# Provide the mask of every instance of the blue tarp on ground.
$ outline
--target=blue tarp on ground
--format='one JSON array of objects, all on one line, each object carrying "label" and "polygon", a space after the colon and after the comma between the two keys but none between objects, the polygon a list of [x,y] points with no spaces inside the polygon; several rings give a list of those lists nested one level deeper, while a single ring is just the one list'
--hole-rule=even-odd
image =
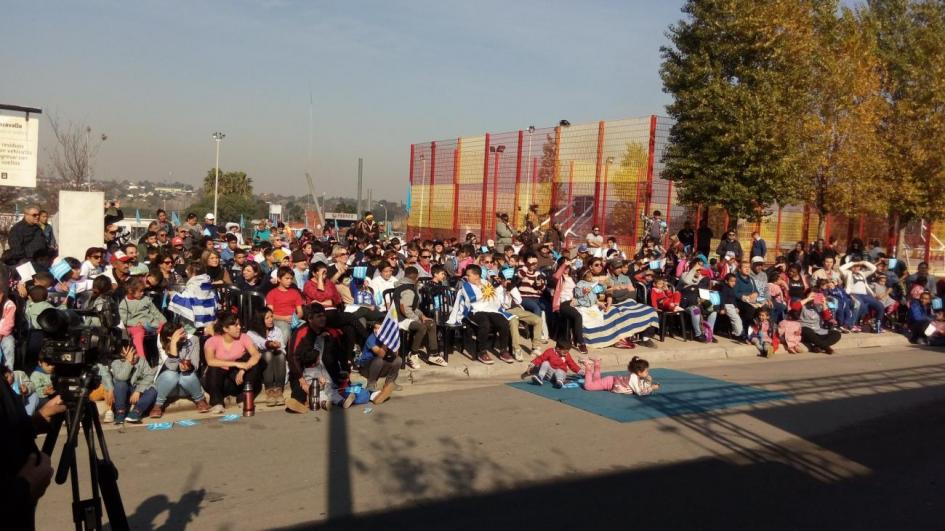
[{"label": "blue tarp on ground", "polygon": [[[699,413],[753,403],[788,399],[789,395],[760,388],[668,369],[650,369],[654,382],[661,383],[661,388],[656,394],[644,397],[617,394],[603,391],[591,392],[580,389],[555,389],[550,383],[540,386],[525,382],[511,383],[512,387],[620,422],[630,422],[695,413]],[[619,372],[609,372],[603,376],[622,374]]]}]

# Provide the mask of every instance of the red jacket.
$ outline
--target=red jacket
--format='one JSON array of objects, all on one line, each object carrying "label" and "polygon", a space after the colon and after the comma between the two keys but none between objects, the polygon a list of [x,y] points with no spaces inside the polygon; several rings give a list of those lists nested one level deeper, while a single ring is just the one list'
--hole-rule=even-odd
[{"label": "red jacket", "polygon": [[574,361],[569,352],[563,357],[559,355],[555,348],[549,348],[539,356],[535,358],[532,362],[536,367],[540,367],[547,360],[553,369],[560,370],[570,369],[572,372],[577,373],[581,370],[577,363]]},{"label": "red jacket", "polygon": [[336,308],[343,311],[342,298],[335,286],[331,281],[326,279],[324,284],[325,288],[323,291],[318,289],[313,279],[305,283],[302,292],[305,303],[309,304],[313,302],[318,302],[327,308]]}]

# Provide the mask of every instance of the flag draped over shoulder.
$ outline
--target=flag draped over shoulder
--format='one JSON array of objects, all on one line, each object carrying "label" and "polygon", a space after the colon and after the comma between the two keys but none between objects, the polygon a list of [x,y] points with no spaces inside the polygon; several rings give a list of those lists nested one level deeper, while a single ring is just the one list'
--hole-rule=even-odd
[{"label": "flag draped over shoulder", "polygon": [[[467,317],[475,311],[474,306],[475,302],[480,302],[480,298],[477,294],[476,289],[468,282],[462,280],[457,291],[453,309],[447,322],[451,324],[459,324],[463,318]],[[498,297],[498,295],[490,284],[483,284],[481,301],[487,301],[492,297]],[[507,319],[511,319],[515,316],[509,312],[503,307],[499,306],[495,309],[490,309],[485,311],[493,311],[500,314]]]},{"label": "flag draped over shoulder", "polygon": [[400,345],[400,328],[396,309],[392,306],[385,317],[378,332],[377,337],[380,343],[387,347],[390,351],[395,352],[399,351]]},{"label": "flag draped over shoulder", "polygon": [[216,293],[213,289],[209,275],[198,275],[188,280],[183,292],[173,295],[168,306],[169,310],[192,322],[198,327],[202,327],[214,321],[216,317],[216,306],[217,300]]}]

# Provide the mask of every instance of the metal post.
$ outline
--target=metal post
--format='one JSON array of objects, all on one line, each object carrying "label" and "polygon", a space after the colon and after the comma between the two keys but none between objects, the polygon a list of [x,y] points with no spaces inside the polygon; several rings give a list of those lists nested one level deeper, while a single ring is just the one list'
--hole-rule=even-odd
[{"label": "metal post", "polygon": [[491,213],[492,233],[494,239],[496,238],[497,226],[497,209],[498,187],[501,151],[496,150],[495,155],[493,177],[492,211]]},{"label": "metal post", "polygon": [[649,136],[646,181],[647,184],[645,200],[644,214],[649,215],[650,211],[650,204],[653,191],[653,187],[655,154],[656,126],[657,119],[655,115],[651,115]]},{"label": "metal post", "polygon": [[603,160],[603,152],[605,129],[605,121],[599,121],[598,136],[596,159],[595,175],[594,209],[593,220],[593,225],[600,225],[601,197],[601,181]]},{"label": "metal post", "polygon": [[485,133],[484,152],[483,177],[482,183],[481,212],[480,239],[484,241],[486,239],[487,221],[486,214],[488,188],[489,164],[489,157],[490,137],[489,133]]},{"label": "metal post", "polygon": [[431,144],[431,155],[430,168],[431,166],[429,181],[429,199],[427,208],[428,212],[427,218],[430,225],[430,229],[431,239],[434,230],[432,214],[433,209],[432,204],[434,200],[434,191],[436,167],[436,143],[434,140]]},{"label": "metal post", "polygon": [[520,200],[520,190],[522,175],[522,156],[523,152],[522,147],[522,142],[524,134],[523,130],[519,130],[518,135],[516,162],[515,184],[513,205],[512,222],[513,227],[519,227],[519,213],[521,209]]},{"label": "metal post", "polygon": [[925,225],[923,234],[924,238],[924,260],[926,263],[930,263],[931,251],[932,227],[932,221],[923,219],[922,222]]},{"label": "metal post", "polygon": [[459,172],[461,157],[461,149],[462,139],[458,137],[456,147],[453,152],[453,202],[452,225],[452,230],[459,238],[459,227],[458,223],[459,219],[459,193],[460,189],[459,180]]},{"label": "metal post", "polygon": [[532,169],[530,177],[531,187],[529,193],[529,205],[534,204],[535,202],[535,194],[538,187],[538,157],[532,159]]},{"label": "metal post", "polygon": [[419,211],[419,219],[417,229],[417,234],[422,238],[423,223],[424,201],[425,194],[424,179],[426,172],[426,159],[424,154],[420,155],[421,164],[420,185],[421,191],[419,204],[417,207]]},{"label": "metal post", "polygon": [[217,223],[218,209],[218,199],[219,177],[219,161],[220,145],[225,135],[221,132],[215,132],[212,136],[216,143],[215,181],[214,188],[214,223]]},{"label": "metal post", "polygon": [[609,167],[614,161],[614,157],[607,157],[604,167],[604,173],[602,185],[601,214],[601,218],[599,222],[602,234],[606,234],[607,216],[607,200],[609,180]]}]

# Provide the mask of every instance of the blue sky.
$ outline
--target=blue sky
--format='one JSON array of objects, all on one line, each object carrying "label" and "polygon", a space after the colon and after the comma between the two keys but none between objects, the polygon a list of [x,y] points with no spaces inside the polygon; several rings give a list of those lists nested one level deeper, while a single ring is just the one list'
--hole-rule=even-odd
[{"label": "blue sky", "polygon": [[[4,0],[0,58],[5,74],[0,90],[1,103],[37,106],[109,134],[95,165],[99,177],[182,181],[197,184],[213,162],[212,131],[227,133],[220,158],[223,169],[243,169],[254,179],[258,191],[304,194],[309,132],[309,89],[314,99],[312,170],[320,193],[354,195],[358,156],[365,158],[365,187],[373,187],[375,199],[404,199],[410,143],[555,124],[563,117],[574,123],[661,113],[669,98],[662,93],[658,69],[667,26],[679,19],[682,1],[414,1],[165,1],[161,2]],[[50,141],[49,129],[41,130],[41,144]]]}]

